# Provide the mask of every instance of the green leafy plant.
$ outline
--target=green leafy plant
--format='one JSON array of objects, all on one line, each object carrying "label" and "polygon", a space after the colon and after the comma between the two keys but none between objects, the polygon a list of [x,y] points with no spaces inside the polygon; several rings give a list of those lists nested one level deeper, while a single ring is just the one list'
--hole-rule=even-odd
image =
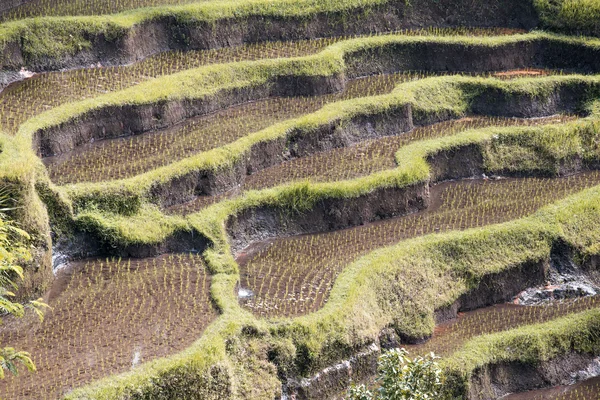
[{"label": "green leafy plant", "polygon": [[438,399],[441,393],[442,379],[442,372],[436,360],[438,359],[433,352],[425,357],[418,357],[411,359],[407,349],[394,349],[385,353],[380,357],[378,365],[379,373],[378,381],[380,386],[374,394],[364,385],[353,387],[349,393],[349,400],[419,400]]},{"label": "green leafy plant", "polygon": [[[23,279],[23,268],[16,263],[20,261],[28,261],[31,257],[28,249],[25,244],[31,237],[8,219],[6,212],[12,210],[10,206],[13,199],[9,186],[0,187],[0,313],[17,317],[23,317],[26,309],[32,309],[42,322],[44,311],[49,306],[40,299],[32,301],[25,305],[13,301],[14,292],[18,287],[16,280]],[[18,362],[31,371],[36,370],[30,354],[24,351],[18,351],[11,347],[0,348],[0,378],[4,378],[4,369],[15,375],[18,374],[17,366]]]}]

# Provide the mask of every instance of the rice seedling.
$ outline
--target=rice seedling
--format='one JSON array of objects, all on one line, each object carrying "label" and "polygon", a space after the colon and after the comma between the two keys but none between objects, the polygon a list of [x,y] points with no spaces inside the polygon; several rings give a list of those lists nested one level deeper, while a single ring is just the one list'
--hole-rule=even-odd
[{"label": "rice seedling", "polygon": [[379,248],[410,238],[427,234],[485,226],[524,217],[542,207],[583,189],[600,184],[600,173],[595,171],[564,178],[541,178],[482,180],[471,180],[441,183],[432,188],[431,207],[423,212],[335,232],[271,240],[254,245],[237,256],[240,267],[240,288],[253,292],[253,297],[243,299],[243,305],[260,317],[295,316],[309,313],[318,310],[325,304],[336,277],[347,265],[360,256]]},{"label": "rice seedling", "polygon": [[52,308],[42,324],[36,325],[29,321],[10,320],[0,327],[0,337],[3,343],[11,343],[32,353],[39,371],[0,381],[0,396],[9,399],[56,399],[71,389],[102,377],[129,370],[144,362],[183,350],[199,337],[204,329],[216,316],[209,295],[210,278],[199,255],[171,255],[139,260],[93,260],[75,263],[60,273],[48,296],[48,301]]}]

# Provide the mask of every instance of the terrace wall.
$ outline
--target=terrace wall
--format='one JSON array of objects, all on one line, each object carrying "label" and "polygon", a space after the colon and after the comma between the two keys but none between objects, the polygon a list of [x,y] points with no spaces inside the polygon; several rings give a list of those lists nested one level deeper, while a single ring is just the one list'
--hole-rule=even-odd
[{"label": "terrace wall", "polygon": [[572,375],[587,368],[596,357],[592,354],[584,354],[572,352],[549,360],[536,363],[524,363],[518,362],[491,364],[476,370],[470,380],[471,384],[468,395],[469,400],[496,399],[510,393],[515,393],[561,385],[568,385],[572,383]]}]

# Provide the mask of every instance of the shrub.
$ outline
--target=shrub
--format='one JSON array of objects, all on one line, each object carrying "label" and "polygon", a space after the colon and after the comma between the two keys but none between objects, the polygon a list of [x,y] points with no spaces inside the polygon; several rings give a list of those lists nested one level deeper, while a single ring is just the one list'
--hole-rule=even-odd
[{"label": "shrub", "polygon": [[425,357],[417,357],[411,360],[408,356],[408,350],[403,349],[394,349],[385,353],[380,357],[378,365],[379,373],[378,381],[380,385],[375,395],[363,385],[351,388],[349,395],[349,400],[423,400],[439,398],[442,382],[441,369],[436,361],[438,358],[432,353]]}]

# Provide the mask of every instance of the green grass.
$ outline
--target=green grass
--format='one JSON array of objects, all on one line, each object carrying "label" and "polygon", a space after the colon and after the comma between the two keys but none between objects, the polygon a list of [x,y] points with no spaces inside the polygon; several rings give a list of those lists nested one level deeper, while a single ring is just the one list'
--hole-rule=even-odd
[{"label": "green grass", "polygon": [[596,0],[534,0],[534,3],[540,15],[540,19],[546,27],[557,31],[575,33],[596,36],[600,35],[600,1]]},{"label": "green grass", "polygon": [[20,290],[17,294],[19,300],[37,298],[45,292],[53,279],[52,270],[52,258],[49,219],[46,209],[35,189],[37,171],[43,170],[43,166],[31,150],[31,145],[26,139],[7,136],[0,133],[0,186],[7,185],[12,188],[11,193],[13,195],[16,208],[10,212],[10,218],[18,223],[19,227],[27,231],[31,237],[32,261],[24,264],[25,280],[19,283]]}]

